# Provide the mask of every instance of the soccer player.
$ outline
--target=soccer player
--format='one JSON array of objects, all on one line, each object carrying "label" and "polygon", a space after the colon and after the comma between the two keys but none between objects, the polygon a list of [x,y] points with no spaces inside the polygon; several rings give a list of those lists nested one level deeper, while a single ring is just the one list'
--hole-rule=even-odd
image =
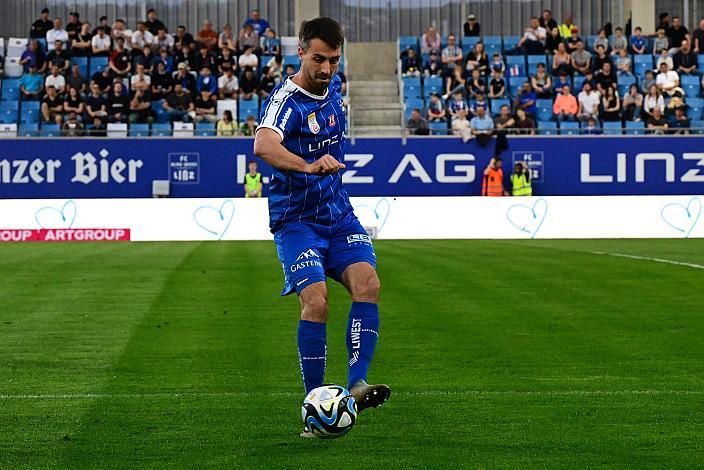
[{"label": "soccer player", "polygon": [[[347,194],[342,185],[341,171],[346,167],[343,163],[346,124],[340,78],[336,75],[344,39],[339,23],[329,18],[323,17],[304,22],[300,28],[298,54],[301,60],[300,70],[275,87],[263,105],[259,125],[255,134],[254,153],[273,167],[268,199],[271,228],[285,275],[283,295],[297,292],[301,306],[301,314],[298,328],[298,353],[306,393],[323,384],[326,361],[326,322],[328,314],[326,276],[342,283],[351,294],[352,302],[349,314],[346,340],[349,358],[348,387],[357,404],[358,411],[383,404],[391,394],[387,385],[371,385],[366,383],[367,372],[373,357],[378,335],[379,318],[377,305],[380,284],[376,271],[376,257],[370,238],[355,216]],[[313,436],[307,429],[301,436]]]}]

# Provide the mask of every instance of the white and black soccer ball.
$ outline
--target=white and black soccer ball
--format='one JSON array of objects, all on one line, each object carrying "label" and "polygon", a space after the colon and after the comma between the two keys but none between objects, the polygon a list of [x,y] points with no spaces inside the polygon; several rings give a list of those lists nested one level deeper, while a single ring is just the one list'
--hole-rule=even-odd
[{"label": "white and black soccer ball", "polygon": [[310,391],[305,398],[302,407],[302,417],[305,425],[316,437],[325,438],[336,438],[345,435],[354,425],[357,415],[356,404],[354,398],[345,387],[337,385],[324,385]]}]

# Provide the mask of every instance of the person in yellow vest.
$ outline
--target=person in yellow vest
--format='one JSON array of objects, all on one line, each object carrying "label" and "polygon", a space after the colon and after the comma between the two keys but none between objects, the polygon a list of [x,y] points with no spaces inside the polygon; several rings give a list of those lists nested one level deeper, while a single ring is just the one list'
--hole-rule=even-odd
[{"label": "person in yellow vest", "polygon": [[496,156],[491,159],[489,164],[484,171],[484,174],[482,188],[482,196],[498,197],[508,195],[504,188],[503,182],[502,159]]},{"label": "person in yellow vest", "polygon": [[569,39],[572,34],[572,28],[574,27],[573,23],[573,19],[571,14],[564,19],[564,23],[558,27],[560,34],[564,39]]},{"label": "person in yellow vest", "polygon": [[515,163],[514,172],[510,177],[512,186],[512,196],[532,196],[532,189],[530,175],[530,171],[526,163],[522,161]]},{"label": "person in yellow vest", "polygon": [[262,196],[262,175],[257,170],[257,165],[256,161],[249,161],[249,172],[245,176],[244,189],[246,198],[258,198]]}]

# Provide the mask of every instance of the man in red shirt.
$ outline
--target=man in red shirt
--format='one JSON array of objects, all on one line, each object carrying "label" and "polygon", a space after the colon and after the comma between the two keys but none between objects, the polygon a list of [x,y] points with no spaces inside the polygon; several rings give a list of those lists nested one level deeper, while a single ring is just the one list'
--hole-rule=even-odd
[{"label": "man in red shirt", "polygon": [[212,29],[212,23],[208,20],[204,20],[202,29],[198,32],[196,37],[196,41],[201,43],[207,45],[211,51],[217,45],[218,33]]}]

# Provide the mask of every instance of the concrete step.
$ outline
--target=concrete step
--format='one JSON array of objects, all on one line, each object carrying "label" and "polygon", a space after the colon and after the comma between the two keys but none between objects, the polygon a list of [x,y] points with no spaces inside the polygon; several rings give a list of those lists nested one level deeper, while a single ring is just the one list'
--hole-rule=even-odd
[{"label": "concrete step", "polygon": [[398,89],[398,82],[395,80],[372,80],[367,79],[363,80],[350,80],[350,88],[393,88]]},{"label": "concrete step", "polygon": [[374,110],[354,109],[353,114],[354,125],[364,126],[371,125],[394,125],[398,124],[400,127],[400,112],[396,110]]},{"label": "concrete step", "polygon": [[374,99],[378,97],[392,96],[399,97],[399,92],[395,89],[389,89],[385,88],[381,89],[373,88],[366,88],[362,89],[354,88],[350,90],[350,95],[352,98],[361,97],[369,97],[370,99]]},{"label": "concrete step", "polygon": [[394,70],[388,73],[374,73],[370,74],[362,72],[350,72],[347,76],[349,80],[370,80],[379,81],[394,80],[396,79],[395,66],[394,64]]},{"label": "concrete step", "polygon": [[383,96],[355,96],[351,97],[350,101],[353,106],[366,107],[388,107],[399,104],[399,97],[396,95],[387,95]]},{"label": "concrete step", "polygon": [[367,137],[371,136],[388,137],[400,137],[402,132],[400,126],[377,125],[379,126],[371,126],[359,127],[355,126],[354,133],[354,137]]}]

